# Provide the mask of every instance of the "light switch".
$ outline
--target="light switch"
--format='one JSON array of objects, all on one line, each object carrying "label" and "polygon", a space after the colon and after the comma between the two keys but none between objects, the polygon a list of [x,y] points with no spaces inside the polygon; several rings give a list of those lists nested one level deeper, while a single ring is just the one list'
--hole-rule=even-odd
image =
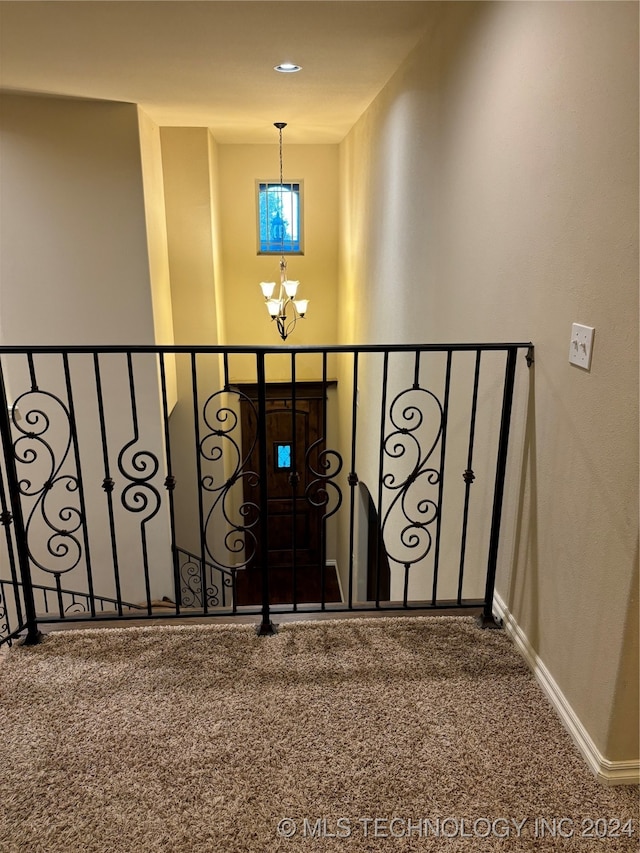
[{"label": "light switch", "polygon": [[590,369],[593,344],[594,328],[587,326],[573,323],[572,327],[569,357],[569,362],[586,370]]}]

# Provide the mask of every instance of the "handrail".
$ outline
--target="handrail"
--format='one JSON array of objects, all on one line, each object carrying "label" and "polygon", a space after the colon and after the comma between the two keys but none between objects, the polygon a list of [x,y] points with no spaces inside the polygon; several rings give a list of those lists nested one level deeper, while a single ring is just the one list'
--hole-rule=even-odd
[{"label": "handrail", "polygon": [[[118,602],[118,599],[105,596],[95,595],[91,595],[87,592],[69,590],[61,588],[60,590],[54,586],[48,586],[40,584],[32,584],[32,589],[47,593],[59,594],[67,596],[83,598],[89,600],[92,598],[96,603],[107,603],[112,604],[117,608],[119,604],[124,608],[147,610],[146,604],[136,604],[124,601]],[[0,580],[0,589],[6,586],[23,588],[24,584],[20,581],[6,580]]]},{"label": "handrail", "polygon": [[106,353],[189,354],[193,353],[212,354],[270,354],[355,353],[443,352],[458,351],[503,351],[511,349],[533,348],[532,341],[487,343],[423,344],[387,344],[276,346],[224,345],[74,345],[69,346],[39,345],[12,345],[0,347],[0,354],[59,354],[63,352],[71,354]]}]

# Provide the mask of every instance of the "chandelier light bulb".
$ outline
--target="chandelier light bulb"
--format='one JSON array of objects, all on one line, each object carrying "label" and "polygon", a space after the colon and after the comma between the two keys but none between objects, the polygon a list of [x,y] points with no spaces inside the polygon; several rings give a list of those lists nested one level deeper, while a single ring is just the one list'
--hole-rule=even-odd
[{"label": "chandelier light bulb", "polygon": [[261,282],[260,285],[264,298],[268,300],[272,298],[276,283],[274,282]]},{"label": "chandelier light bulb", "polygon": [[284,280],[283,284],[286,294],[289,299],[295,299],[295,298],[299,284],[299,281]]},{"label": "chandelier light bulb", "polygon": [[281,311],[281,304],[280,300],[274,299],[269,299],[266,303],[267,309],[270,316],[274,318],[280,315]]}]

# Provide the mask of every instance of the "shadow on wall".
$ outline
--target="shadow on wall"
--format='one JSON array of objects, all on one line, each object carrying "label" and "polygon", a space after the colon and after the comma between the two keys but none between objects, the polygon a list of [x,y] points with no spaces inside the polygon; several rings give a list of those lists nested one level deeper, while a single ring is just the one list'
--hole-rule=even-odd
[{"label": "shadow on wall", "polygon": [[529,386],[526,413],[525,435],[520,476],[520,485],[516,518],[517,518],[513,549],[513,557],[507,601],[509,612],[518,614],[518,622],[527,624],[527,636],[534,649],[538,650],[539,638],[539,602],[538,598],[539,558],[536,415],[535,396],[535,363],[529,368]]},{"label": "shadow on wall", "polygon": [[360,482],[359,485],[364,513],[366,536],[366,559],[362,562],[366,567],[366,601],[390,601],[390,593],[391,575],[389,561],[376,505],[368,488],[364,482]]},{"label": "shadow on wall", "polygon": [[[640,685],[638,677],[639,665],[639,615],[639,565],[638,542],[634,558],[635,566],[632,577],[626,622],[624,632],[624,643],[625,653],[622,657],[618,670],[615,689],[615,710],[611,717],[607,739],[607,756],[613,761],[624,761],[630,756],[640,756],[640,728],[638,724],[640,717]],[[635,726],[625,725],[625,720],[635,720]]]}]

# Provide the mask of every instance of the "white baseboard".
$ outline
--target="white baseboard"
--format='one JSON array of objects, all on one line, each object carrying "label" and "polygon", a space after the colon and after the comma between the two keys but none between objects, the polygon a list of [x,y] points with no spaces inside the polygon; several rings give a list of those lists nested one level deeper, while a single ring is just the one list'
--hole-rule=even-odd
[{"label": "white baseboard", "polygon": [[562,723],[567,730],[589,766],[600,782],[606,785],[640,785],[640,760],[620,761],[610,761],[601,754],[590,736],[547,668],[529,642],[527,637],[515,620],[501,597],[496,593],[494,597],[494,612],[503,622],[505,629],[510,635],[558,714]]}]

